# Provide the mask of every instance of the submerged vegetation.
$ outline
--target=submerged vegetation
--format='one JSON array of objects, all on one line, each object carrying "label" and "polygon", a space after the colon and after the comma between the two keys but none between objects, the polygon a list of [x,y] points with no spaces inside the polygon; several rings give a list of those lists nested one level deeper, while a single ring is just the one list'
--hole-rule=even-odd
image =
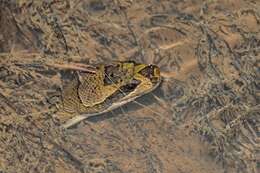
[{"label": "submerged vegetation", "polygon": [[[256,1],[231,0],[197,1],[130,1],[126,0],[44,1],[2,1],[0,3],[0,172],[8,173],[21,172],[154,172],[228,172],[259,173],[259,134],[260,114],[259,99],[260,3]],[[59,99],[63,84],[69,83],[75,72],[65,68],[69,63],[94,64],[113,61],[115,60],[133,60],[149,64],[155,64],[160,67],[164,80],[160,88],[129,105],[105,115],[91,118],[68,130],[61,130],[52,115],[56,112],[55,104]]]}]

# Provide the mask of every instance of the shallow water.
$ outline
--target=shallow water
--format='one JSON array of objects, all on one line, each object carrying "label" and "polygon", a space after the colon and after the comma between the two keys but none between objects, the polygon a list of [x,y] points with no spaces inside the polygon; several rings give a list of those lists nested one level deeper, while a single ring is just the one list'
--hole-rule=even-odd
[{"label": "shallow water", "polygon": [[[228,172],[258,172],[259,162],[257,157],[259,113],[257,79],[259,75],[257,68],[259,56],[260,6],[259,2],[237,0],[199,1],[112,1],[85,0],[78,2],[23,2],[15,4],[11,2],[0,2],[0,147],[0,172],[116,172],[165,173],[172,172],[211,173]],[[63,86],[71,82],[74,72],[67,69],[68,62],[79,63],[87,65],[110,62],[116,60],[134,60],[141,63],[154,64],[160,67],[164,81],[156,90],[130,103],[108,113],[91,117],[67,130],[61,130],[52,116],[56,110],[54,103],[59,101],[59,94]]]}]

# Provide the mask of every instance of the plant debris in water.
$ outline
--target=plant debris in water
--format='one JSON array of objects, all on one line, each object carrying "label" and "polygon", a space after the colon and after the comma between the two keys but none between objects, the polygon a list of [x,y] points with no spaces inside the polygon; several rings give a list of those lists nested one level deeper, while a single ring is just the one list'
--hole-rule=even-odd
[{"label": "plant debris in water", "polygon": [[[259,136],[260,112],[259,101],[260,1],[229,0],[165,1],[92,0],[76,1],[9,1],[1,0],[0,5],[0,172],[8,173],[39,172],[147,172],[151,173],[178,172],[207,173],[231,172],[255,173],[259,172]],[[59,129],[59,123],[52,116],[57,110],[56,103],[60,101],[60,91],[74,76],[75,71],[68,69],[68,64],[94,64],[114,61],[112,60],[133,60],[145,63],[155,64],[160,67],[164,80],[159,89],[134,102],[108,114],[90,118],[71,129],[65,130]],[[76,66],[80,69],[84,66]]]}]

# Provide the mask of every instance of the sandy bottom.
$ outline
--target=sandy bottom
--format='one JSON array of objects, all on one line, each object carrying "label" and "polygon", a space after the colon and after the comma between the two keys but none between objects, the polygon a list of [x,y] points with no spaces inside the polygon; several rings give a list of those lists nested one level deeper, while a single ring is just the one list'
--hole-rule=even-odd
[{"label": "sandy bottom", "polygon": [[[260,2],[256,0],[247,1],[239,0],[200,0],[196,1],[166,0],[162,1],[94,0],[51,1],[41,2],[22,1],[16,4],[9,2],[0,2],[0,173],[46,172],[69,173],[73,172],[120,173],[234,173],[259,173],[259,81],[260,27]],[[163,82],[156,90],[112,112],[90,118],[67,130],[58,129],[58,123],[51,117],[57,109],[53,106],[60,98],[60,89],[74,78],[75,71],[66,68],[69,63],[92,64],[111,62],[117,60],[130,60],[160,66]]]}]

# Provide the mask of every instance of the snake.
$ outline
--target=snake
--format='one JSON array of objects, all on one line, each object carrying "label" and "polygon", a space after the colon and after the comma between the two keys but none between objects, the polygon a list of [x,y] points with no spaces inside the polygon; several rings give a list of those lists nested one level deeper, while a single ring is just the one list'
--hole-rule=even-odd
[{"label": "snake", "polygon": [[106,113],[135,100],[136,99],[152,91],[160,85],[161,81],[160,70],[158,66],[151,64],[138,63],[134,61],[114,61],[114,62],[103,64],[99,64],[95,66],[91,67],[91,71],[77,71],[77,76],[70,81],[67,85],[63,87],[62,94],[62,101],[59,107],[59,109],[55,116],[62,125],[63,128],[68,128],[76,124],[89,117]]}]

